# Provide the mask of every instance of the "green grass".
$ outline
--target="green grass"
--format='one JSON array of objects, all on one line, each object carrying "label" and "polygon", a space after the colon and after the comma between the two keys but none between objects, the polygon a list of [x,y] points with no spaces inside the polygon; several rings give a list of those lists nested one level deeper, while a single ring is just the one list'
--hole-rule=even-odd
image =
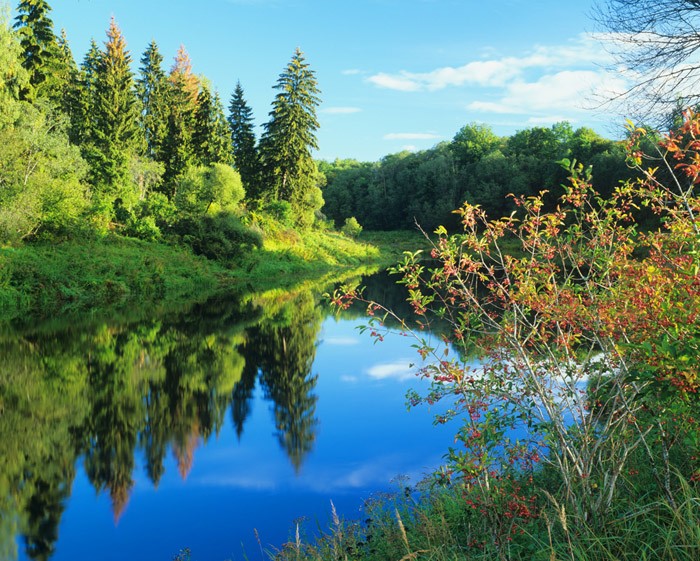
[{"label": "green grass", "polygon": [[335,232],[314,230],[299,232],[268,219],[262,248],[248,248],[233,260],[223,263],[195,255],[188,248],[144,241],[112,235],[102,238],[77,239],[55,243],[41,242],[14,247],[0,248],[0,320],[9,321],[72,314],[115,314],[117,310],[130,310],[143,314],[182,306],[203,300],[223,291],[256,292],[295,288],[307,284],[328,284],[335,278],[348,276],[353,271],[359,276],[367,266],[373,270],[393,264],[400,258],[400,247],[412,248],[416,238],[408,234],[381,234],[362,240],[353,240]]},{"label": "green grass", "polygon": [[486,525],[485,517],[466,502],[463,489],[459,487],[423,489],[420,494],[407,494],[403,488],[395,494],[366,502],[361,522],[341,520],[333,510],[326,530],[310,540],[304,539],[306,528],[293,528],[289,542],[267,553],[274,561],[403,561],[414,560],[447,561],[695,561],[700,558],[700,498],[697,488],[681,483],[675,506],[653,497],[638,498],[632,503],[623,502],[603,520],[595,520],[595,527],[588,521],[577,519],[544,497],[538,518],[514,526],[515,531],[497,545],[492,541],[492,529]]},{"label": "green grass", "polygon": [[219,265],[185,251],[163,245],[116,237],[49,244],[45,243],[0,249],[0,316],[9,319],[35,314],[50,315],[90,311],[99,308],[111,308],[137,301],[141,305],[173,305],[180,302],[202,300],[227,283],[228,273]]}]

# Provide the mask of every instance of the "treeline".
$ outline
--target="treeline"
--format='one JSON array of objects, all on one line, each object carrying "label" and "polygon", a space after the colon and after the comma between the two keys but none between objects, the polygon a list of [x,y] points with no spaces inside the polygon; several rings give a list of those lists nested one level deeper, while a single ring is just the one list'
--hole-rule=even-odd
[{"label": "treeline", "polygon": [[372,230],[414,229],[416,223],[428,231],[440,225],[455,226],[457,218],[451,213],[466,201],[482,206],[491,218],[507,215],[516,208],[508,195],[535,195],[544,190],[549,191],[546,201],[553,205],[559,194],[559,186],[566,182],[567,172],[559,162],[565,158],[576,160],[592,167],[594,188],[603,196],[608,195],[623,180],[632,175],[626,164],[624,147],[621,143],[603,138],[591,129],[583,127],[575,130],[565,121],[548,128],[536,127],[522,130],[509,137],[499,137],[487,125],[469,124],[456,133],[452,141],[441,143],[431,149],[413,153],[407,151],[387,156],[377,163],[364,163],[353,160],[337,160],[331,163],[321,162],[320,167],[327,179],[323,212],[339,226],[347,217],[355,217],[363,227]]},{"label": "treeline", "polygon": [[181,46],[168,72],[155,40],[148,45],[141,57],[138,72],[132,71],[132,56],[116,21],[112,18],[102,47],[94,39],[80,64],[74,60],[65,32],[56,36],[50,16],[51,8],[46,0],[21,0],[13,23],[0,14],[0,145],[0,243],[15,244],[27,239],[56,238],[108,231],[145,239],[185,242],[201,253],[214,246],[217,257],[235,251],[242,244],[261,244],[260,233],[241,224],[242,208],[266,209],[291,225],[305,227],[313,224],[323,203],[320,187],[322,178],[310,153],[316,147],[318,89],[314,73],[298,48],[275,84],[276,95],[260,139],[255,136],[252,112],[239,82],[225,111],[223,100],[205,79],[195,74],[185,48]]}]

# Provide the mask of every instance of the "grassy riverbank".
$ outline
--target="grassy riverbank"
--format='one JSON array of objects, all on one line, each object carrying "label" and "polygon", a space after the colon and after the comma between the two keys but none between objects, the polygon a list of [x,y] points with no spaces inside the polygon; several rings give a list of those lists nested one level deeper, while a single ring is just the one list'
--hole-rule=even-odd
[{"label": "grassy riverbank", "polygon": [[532,515],[525,520],[504,516],[496,526],[484,510],[487,506],[476,501],[473,493],[464,486],[425,486],[419,490],[402,487],[395,493],[366,501],[361,520],[341,520],[334,511],[330,511],[328,528],[319,534],[312,526],[307,529],[316,536],[308,537],[304,526],[293,528],[288,542],[266,554],[274,561],[419,561],[627,561],[652,560],[694,561],[700,558],[700,496],[697,485],[687,485],[680,476],[675,481],[675,504],[649,493],[642,481],[651,474],[641,466],[643,471],[627,481],[628,487],[610,513],[600,519],[586,520],[562,507],[563,498],[554,481],[538,480],[536,501],[532,504]]},{"label": "grassy riverbank", "polygon": [[143,308],[165,308],[201,300],[223,291],[259,291],[293,287],[298,283],[366,265],[382,267],[397,262],[404,247],[408,249],[421,242],[417,234],[407,233],[374,234],[366,241],[350,239],[338,233],[326,231],[299,232],[281,228],[263,236],[263,247],[247,249],[234,259],[224,263],[196,255],[187,247],[150,242],[112,235],[102,238],[65,241],[58,243],[37,243],[0,249],[0,319],[7,320],[34,315],[41,316],[86,312],[137,305]]}]

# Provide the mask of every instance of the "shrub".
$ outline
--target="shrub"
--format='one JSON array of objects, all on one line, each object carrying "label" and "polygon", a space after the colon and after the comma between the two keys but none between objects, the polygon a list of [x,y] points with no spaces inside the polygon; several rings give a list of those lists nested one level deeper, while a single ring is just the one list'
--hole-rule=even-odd
[{"label": "shrub", "polygon": [[190,246],[196,254],[203,255],[210,259],[226,261],[237,257],[247,250],[253,247],[262,247],[262,237],[260,233],[244,226],[236,216],[230,213],[221,212],[214,215],[206,215],[200,218],[185,217],[177,221],[172,228],[172,232],[178,236],[183,243]]},{"label": "shrub", "polygon": [[268,214],[281,223],[290,227],[293,225],[293,216],[292,207],[290,203],[286,201],[279,200],[277,201],[270,201],[264,204],[262,208],[263,212]]},{"label": "shrub", "polygon": [[[633,128],[629,142],[629,162],[636,167],[640,178],[626,183],[605,201],[592,190],[590,170],[574,162],[564,162],[571,177],[555,211],[545,212],[543,196],[515,198],[520,215],[490,221],[482,209],[466,203],[458,212],[464,232],[450,236],[443,227],[437,229],[430,256],[438,266],[427,266],[420,252],[408,253],[397,271],[401,273],[421,331],[437,320],[449,326],[442,346],[430,341],[379,304],[367,301],[373,335],[382,339],[386,316],[392,316],[416,338],[421,357],[435,357],[421,372],[433,382],[428,396],[409,395],[412,405],[449,399],[450,409],[436,421],[462,420],[457,439],[461,446],[450,451],[443,479],[464,488],[465,501],[483,515],[484,537],[502,558],[513,531],[528,532],[527,523],[549,507],[556,511],[550,519],[562,518],[563,532],[571,539],[565,518],[598,533],[614,518],[618,500],[639,493],[678,512],[677,488],[699,479],[697,421],[700,368],[698,361],[700,322],[700,224],[697,218],[700,202],[693,189],[700,181],[700,118],[692,114],[680,129],[661,140],[654,158],[664,166],[662,175],[654,168],[644,168],[645,157],[638,147],[646,131]],[[651,209],[660,217],[664,229],[639,235],[632,214],[638,204]],[[360,295],[352,291],[335,294],[335,304],[345,307]],[[629,480],[643,471],[645,483],[637,490]],[[507,252],[514,239],[519,247],[516,253]]]},{"label": "shrub", "polygon": [[349,217],[351,218],[346,218],[345,222],[342,228],[341,227],[341,232],[348,237],[355,238],[359,236],[363,229],[355,217]]}]

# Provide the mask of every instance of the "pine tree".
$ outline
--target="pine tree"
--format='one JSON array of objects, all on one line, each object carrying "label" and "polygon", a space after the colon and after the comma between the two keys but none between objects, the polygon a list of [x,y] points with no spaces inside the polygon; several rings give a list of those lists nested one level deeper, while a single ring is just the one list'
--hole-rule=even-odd
[{"label": "pine tree", "polygon": [[166,194],[171,197],[174,192],[174,183],[182,174],[188,166],[193,164],[195,159],[192,143],[192,138],[194,127],[194,117],[197,106],[197,100],[199,93],[199,81],[192,71],[190,58],[182,45],[175,58],[175,62],[168,78],[170,85],[168,129],[164,144],[163,159],[165,170],[163,177]]},{"label": "pine tree", "polygon": [[124,38],[113,18],[107,33],[108,40],[105,44],[105,50],[100,56],[94,78],[94,94],[91,105],[93,124],[89,141],[91,145],[88,155],[95,187],[99,190],[124,198],[130,195],[124,191],[128,186],[128,165],[131,158],[138,150],[140,131],[138,125],[139,106],[135,91],[134,77],[130,68],[131,60]]},{"label": "pine tree", "polygon": [[168,104],[169,86],[167,77],[162,68],[163,58],[159,51],[156,43],[152,40],[141,59],[140,77],[137,82],[137,89],[142,108],[140,121],[146,144],[146,155],[157,161],[163,161],[163,148],[168,128],[168,120],[169,108]]},{"label": "pine tree", "polygon": [[212,96],[208,86],[203,85],[199,94],[197,107],[195,113],[193,137],[193,148],[198,164],[208,166],[214,163],[232,164],[232,156],[231,140],[221,101],[217,92]]},{"label": "pine tree", "polygon": [[87,140],[93,136],[91,132],[94,126],[93,111],[94,100],[96,96],[95,85],[101,53],[96,42],[92,39],[88,50],[84,57],[77,75],[77,80],[67,93],[68,97],[67,102],[71,108],[69,112],[70,121],[69,136],[72,143],[79,146],[85,152]]},{"label": "pine tree", "polygon": [[57,72],[60,73],[59,80],[64,85],[60,98],[59,106],[63,113],[68,117],[71,124],[74,118],[74,114],[79,110],[76,104],[79,96],[80,80],[80,72],[71,51],[65,31],[66,30],[62,30],[58,40]]},{"label": "pine tree", "polygon": [[314,73],[306,63],[302,51],[298,48],[274,87],[278,91],[270,114],[270,121],[266,123],[260,146],[263,165],[265,197],[275,200],[289,201],[295,210],[300,210],[308,193],[316,186],[316,167],[311,154],[311,149],[318,149],[315,133],[319,126],[316,114],[316,107],[320,104],[319,91]]},{"label": "pine tree", "polygon": [[52,75],[52,68],[58,53],[58,45],[53,29],[53,23],[49,16],[51,8],[45,0],[20,0],[17,9],[18,14],[15,20],[15,26],[20,36],[20,43],[23,50],[23,66],[28,70],[30,87],[21,92],[24,98],[31,100],[42,96],[41,90],[47,86],[46,82]]},{"label": "pine tree", "polygon": [[243,89],[239,81],[230,100],[229,109],[229,124],[233,149],[234,164],[241,176],[246,195],[249,200],[255,200],[259,197],[260,169],[260,160],[256,145],[256,140],[253,123],[252,112],[245,99]]}]

